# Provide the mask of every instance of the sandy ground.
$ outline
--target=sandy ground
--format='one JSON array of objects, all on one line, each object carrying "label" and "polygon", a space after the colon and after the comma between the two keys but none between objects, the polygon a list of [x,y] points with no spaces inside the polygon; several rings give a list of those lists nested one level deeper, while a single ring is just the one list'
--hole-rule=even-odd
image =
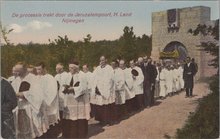
[{"label": "sandy ground", "polygon": [[172,137],[175,135],[176,129],[181,128],[184,124],[191,112],[194,112],[198,104],[197,100],[205,96],[209,93],[208,85],[205,83],[196,83],[194,89],[194,96],[191,98],[185,98],[185,92],[181,92],[179,95],[175,95],[167,98],[163,100],[157,100],[155,106],[148,108],[136,113],[134,113],[118,123],[114,125],[110,126],[103,126],[93,119],[89,120],[89,138],[98,139],[110,138],[125,139],[129,138],[148,139],[159,139],[164,138],[164,135],[168,135]]},{"label": "sandy ground", "polygon": [[[114,139],[128,139],[132,138],[139,139],[160,139],[165,138],[164,135],[167,135],[173,138],[176,132],[176,129],[184,127],[185,122],[190,114],[190,113],[195,112],[196,108],[198,105],[198,100],[202,98],[210,93],[210,91],[208,87],[207,80],[203,80],[203,82],[199,82],[195,83],[194,87],[193,96],[192,98],[185,98],[185,91],[183,91],[177,95],[172,96],[167,98],[163,100],[157,100],[155,106],[152,107],[130,115],[118,123],[111,126],[106,125],[102,125],[98,122],[93,119],[89,120],[89,132],[88,137],[94,139],[105,139],[109,138]],[[210,77],[216,73],[216,69],[211,68],[213,67],[209,67],[205,69],[206,77]]]}]

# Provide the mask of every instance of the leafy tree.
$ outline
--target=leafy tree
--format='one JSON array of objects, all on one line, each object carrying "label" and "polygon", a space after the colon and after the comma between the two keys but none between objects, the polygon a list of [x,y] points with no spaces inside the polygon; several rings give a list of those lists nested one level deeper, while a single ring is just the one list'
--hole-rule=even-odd
[{"label": "leafy tree", "polygon": [[124,59],[128,61],[136,58],[137,57],[137,53],[136,49],[137,50],[135,42],[136,38],[136,36],[135,36],[133,31],[133,27],[130,27],[130,28],[127,26],[123,29],[124,33],[120,38],[119,41],[120,45],[119,52],[119,56],[124,58]]},{"label": "leafy tree", "polygon": [[204,24],[204,25],[199,24],[196,29],[192,30],[191,28],[188,32],[193,34],[194,35],[198,35],[200,34],[204,36],[205,37],[204,40],[199,47],[201,47],[207,52],[214,56],[214,60],[213,58],[210,65],[218,69],[218,73],[216,74],[219,74],[219,20],[220,19],[216,20],[214,26],[208,26]]},{"label": "leafy tree", "polygon": [[87,64],[91,70],[95,66],[99,65],[99,60],[100,56],[105,55],[109,62],[120,57],[126,60],[127,62],[132,59],[136,59],[138,56],[142,56],[150,53],[151,49],[151,37],[144,35],[140,37],[136,37],[133,31],[133,27],[125,27],[123,31],[123,35],[118,39],[110,41],[110,40],[91,41],[92,36],[89,33],[82,41],[74,42],[65,35],[64,37],[58,36],[58,38],[52,41],[49,38],[49,44],[40,44],[31,42],[26,44],[17,44],[16,47],[9,47],[7,46],[1,47],[2,53],[1,59],[2,69],[2,76],[7,77],[11,74],[11,69],[15,63],[19,61],[23,61],[29,64],[35,65],[38,61],[44,61],[47,66],[48,73],[55,74],[55,65],[59,62],[63,63],[66,70],[68,70],[68,63],[70,59],[74,58],[80,61],[80,65]]}]

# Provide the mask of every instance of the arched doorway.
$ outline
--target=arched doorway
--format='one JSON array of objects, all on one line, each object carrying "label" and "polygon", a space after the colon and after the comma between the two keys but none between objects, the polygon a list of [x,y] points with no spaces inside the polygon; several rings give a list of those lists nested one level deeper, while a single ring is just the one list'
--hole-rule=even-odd
[{"label": "arched doorway", "polygon": [[165,46],[164,50],[162,51],[165,52],[172,52],[176,50],[178,52],[179,56],[179,57],[176,58],[180,61],[183,61],[188,55],[188,53],[186,47],[181,43],[177,41],[173,41],[171,42]]}]

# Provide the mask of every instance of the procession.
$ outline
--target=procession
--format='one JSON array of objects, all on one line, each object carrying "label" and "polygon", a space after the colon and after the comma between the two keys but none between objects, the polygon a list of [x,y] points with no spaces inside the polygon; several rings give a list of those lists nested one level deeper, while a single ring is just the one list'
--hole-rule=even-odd
[{"label": "procession", "polygon": [[6,90],[10,99],[5,98],[5,102],[8,106],[5,110],[13,122],[4,122],[3,130],[15,138],[56,138],[61,136],[64,138],[87,138],[88,134],[88,121],[93,118],[101,124],[106,124],[110,126],[115,124],[131,113],[152,107],[157,99],[165,99],[179,93],[184,90],[186,91],[186,98],[193,96],[193,79],[198,69],[193,58],[187,57],[185,63],[173,62],[164,62],[160,63],[152,62],[151,57],[140,57],[136,60],[126,61],[122,59],[118,59],[111,61],[108,65],[108,60],[105,56],[101,56],[98,67],[93,67],[93,71],[90,72],[87,64],[80,65],[78,61],[74,59],[70,60],[68,65],[69,71],[64,71],[64,65],[61,63],[57,63],[55,68],[57,73],[54,77],[48,73],[44,62],[40,62],[34,65],[28,65],[23,62],[16,63],[12,69],[12,76],[7,79],[0,78],[6,81],[7,86]]}]

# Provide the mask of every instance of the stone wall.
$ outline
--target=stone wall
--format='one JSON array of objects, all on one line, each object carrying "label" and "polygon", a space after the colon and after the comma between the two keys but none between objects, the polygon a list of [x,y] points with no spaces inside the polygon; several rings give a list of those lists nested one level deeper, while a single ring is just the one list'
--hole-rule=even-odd
[{"label": "stone wall", "polygon": [[[194,36],[187,31],[190,29],[194,29],[196,28],[198,24],[204,24],[209,21],[210,21],[210,7],[198,6],[197,7],[193,7],[178,9],[179,17],[179,31],[177,32],[168,32],[168,30],[167,11],[163,11],[157,12],[152,13],[152,50],[151,57],[156,60],[160,59],[159,58],[159,52],[163,50],[167,44],[173,41],[177,41],[181,43],[186,47],[188,54],[190,57],[194,57],[196,61],[198,64],[199,69],[204,69],[205,64],[204,61],[207,61],[204,56],[204,52],[200,51],[198,47],[197,47],[200,43],[203,38],[201,35],[195,36]],[[197,79],[204,76],[204,70],[199,70],[198,74],[197,75]]]}]

